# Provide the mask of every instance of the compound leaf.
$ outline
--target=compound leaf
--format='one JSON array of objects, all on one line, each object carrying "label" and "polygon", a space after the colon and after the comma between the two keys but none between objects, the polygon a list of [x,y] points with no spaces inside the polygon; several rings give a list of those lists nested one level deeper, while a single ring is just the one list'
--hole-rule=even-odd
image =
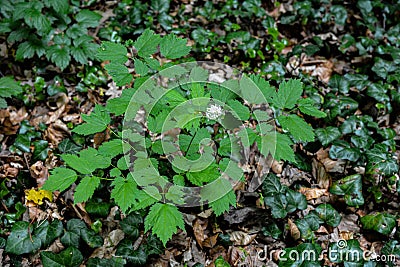
[{"label": "compound leaf", "polygon": [[182,214],[177,207],[169,204],[158,203],[151,207],[149,212],[145,220],[145,232],[152,230],[153,234],[157,235],[165,246],[166,242],[176,233],[178,228],[184,230],[184,222]]},{"label": "compound leaf", "polygon": [[78,185],[75,190],[74,197],[74,204],[84,202],[91,198],[96,188],[99,186],[100,182],[100,178],[95,176],[85,176]]},{"label": "compound leaf", "polygon": [[272,104],[281,109],[290,109],[294,108],[295,105],[298,99],[300,98],[303,91],[303,85],[300,80],[296,79],[291,79],[288,81],[282,82],[279,87],[279,91],[275,93],[272,100]]},{"label": "compound leaf", "polygon": [[43,186],[42,189],[51,191],[60,190],[58,191],[63,191],[68,188],[71,184],[75,182],[77,178],[77,175],[75,171],[70,169],[57,167],[59,168],[54,169],[48,179]]},{"label": "compound leaf", "polygon": [[180,38],[173,34],[169,34],[161,39],[160,44],[160,51],[162,55],[169,59],[174,59],[185,56],[190,52],[191,47],[186,45],[187,44],[187,40],[183,38]]},{"label": "compound leaf", "polygon": [[295,139],[300,140],[305,142],[310,141],[314,141],[314,135],[313,128],[297,115],[292,114],[287,116],[282,116],[282,115],[277,118],[278,121],[284,130],[289,131],[290,133]]},{"label": "compound leaf", "polygon": [[146,58],[153,54],[157,51],[157,46],[159,45],[161,38],[160,36],[154,33],[155,32],[149,29],[146,29],[139,38],[135,41],[133,45],[136,49],[139,56]]},{"label": "compound leaf", "polygon": [[105,107],[104,107],[100,105],[96,105],[93,112],[90,115],[82,114],[82,119],[87,123],[76,126],[72,131],[76,133],[84,135],[88,135],[104,131],[107,127],[111,120],[110,116]]},{"label": "compound leaf", "polygon": [[112,191],[111,196],[120,207],[123,212],[126,213],[126,212],[136,201],[134,196],[138,193],[137,185],[136,183],[131,176],[129,176],[125,179],[121,177],[117,177],[112,183],[113,188],[114,187]]}]

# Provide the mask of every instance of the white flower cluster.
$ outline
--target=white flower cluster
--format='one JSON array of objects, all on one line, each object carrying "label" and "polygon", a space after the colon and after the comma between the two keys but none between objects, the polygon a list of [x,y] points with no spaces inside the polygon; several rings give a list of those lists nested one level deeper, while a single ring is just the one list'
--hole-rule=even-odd
[{"label": "white flower cluster", "polygon": [[214,105],[210,105],[206,110],[206,117],[211,120],[215,120],[220,117],[224,115],[225,113],[221,106],[212,104]]}]

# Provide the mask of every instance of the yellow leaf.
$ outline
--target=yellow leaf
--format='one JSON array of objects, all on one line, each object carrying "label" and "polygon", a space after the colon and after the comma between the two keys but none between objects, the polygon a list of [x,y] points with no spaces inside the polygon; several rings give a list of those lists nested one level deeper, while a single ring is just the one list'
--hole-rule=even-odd
[{"label": "yellow leaf", "polygon": [[51,201],[53,200],[53,196],[51,191],[38,189],[39,190],[33,189],[29,189],[31,190],[25,190],[25,194],[27,202],[28,201],[30,201],[37,205],[42,205],[43,203],[43,199],[46,198]]}]

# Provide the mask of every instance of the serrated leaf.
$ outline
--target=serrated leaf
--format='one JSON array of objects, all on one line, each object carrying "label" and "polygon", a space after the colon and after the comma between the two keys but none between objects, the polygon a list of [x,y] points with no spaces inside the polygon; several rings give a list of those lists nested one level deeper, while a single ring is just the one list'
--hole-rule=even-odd
[{"label": "serrated leaf", "polygon": [[96,105],[93,112],[89,115],[83,114],[81,115],[82,119],[87,123],[76,126],[72,131],[79,134],[86,135],[92,134],[104,131],[107,127],[111,120],[110,116],[106,109],[102,106],[100,105]]},{"label": "serrated leaf", "polygon": [[62,70],[63,70],[69,65],[71,58],[70,54],[70,50],[68,46],[64,46],[56,44],[49,47],[46,52],[46,57],[58,66]]},{"label": "serrated leaf", "polygon": [[14,96],[22,92],[22,87],[11,77],[4,77],[0,78],[0,97],[9,97]]},{"label": "serrated leaf", "polygon": [[52,191],[57,191],[55,190],[63,191],[68,188],[71,184],[75,182],[77,178],[77,175],[75,171],[70,169],[64,168],[59,168],[59,167],[54,169],[48,179],[43,186],[42,189]]},{"label": "serrated leaf", "polygon": [[191,47],[186,45],[187,43],[187,39],[177,37],[175,34],[170,34],[168,35],[163,37],[160,42],[160,51],[162,55],[169,59],[173,59],[185,56],[190,52],[191,48]]},{"label": "serrated leaf", "polygon": [[129,176],[125,179],[121,177],[117,177],[112,183],[113,188],[114,187],[111,194],[111,199],[112,197],[121,209],[125,214],[129,208],[136,202],[135,197],[138,191],[136,182],[134,181],[132,177]]},{"label": "serrated leaf", "polygon": [[128,59],[127,54],[127,49],[124,45],[107,41],[103,41],[100,47],[97,52],[96,57],[103,61],[109,61],[113,63],[121,64],[125,64],[126,63]]},{"label": "serrated leaf", "polygon": [[99,154],[110,157],[110,158],[114,158],[114,157],[123,153],[123,141],[120,139],[115,139],[110,141],[109,141],[102,144],[101,145],[98,149]]},{"label": "serrated leaf", "polygon": [[73,247],[68,247],[68,248],[57,254],[54,253],[49,251],[44,251],[40,253],[41,258],[43,266],[46,267],[79,267],[83,260],[83,257],[81,253],[77,248]]},{"label": "serrated leaf", "polygon": [[274,95],[272,100],[273,106],[274,104],[277,108],[284,109],[290,109],[294,108],[297,101],[300,98],[303,91],[303,85],[300,80],[296,79],[290,79],[290,80],[283,82],[279,85],[279,90]]},{"label": "serrated leaf", "polygon": [[282,127],[285,130],[290,132],[290,133],[295,139],[306,142],[310,141],[314,141],[314,135],[313,128],[303,120],[303,119],[296,115],[292,114],[293,115],[284,116],[280,115],[277,119],[279,123]]},{"label": "serrated leaf", "polygon": [[90,147],[80,151],[79,156],[72,154],[65,154],[61,156],[68,166],[83,174],[89,174],[99,168],[105,168],[109,167],[111,163],[111,158],[100,155],[96,149]]},{"label": "serrated leaf", "polygon": [[149,70],[149,68],[144,62],[139,59],[136,58],[134,61],[135,72],[140,75],[143,76],[147,74]]},{"label": "serrated leaf", "polygon": [[299,99],[297,102],[298,107],[302,113],[318,118],[323,118],[327,116],[327,114],[317,109],[314,105],[316,104],[312,99],[308,98],[301,98],[303,99]]},{"label": "serrated leaf", "polygon": [[295,155],[292,147],[293,143],[287,135],[276,132],[272,132],[261,137],[262,144],[260,152],[266,157],[270,152],[274,159],[278,161],[281,160],[286,160],[291,162],[295,162]]},{"label": "serrated leaf", "polygon": [[99,186],[100,182],[100,178],[95,176],[85,176],[78,185],[75,190],[74,197],[74,204],[75,204],[87,201],[90,197],[91,198],[96,188]]},{"label": "serrated leaf", "polygon": [[172,202],[174,204],[180,205],[184,204],[184,200],[183,198],[185,194],[182,190],[182,188],[178,186],[172,186],[168,188],[168,192],[165,194],[165,198]]},{"label": "serrated leaf", "polygon": [[236,207],[236,196],[233,190],[231,190],[222,197],[208,204],[210,205],[210,206],[213,210],[216,216],[218,216],[227,211],[229,211],[230,207],[232,206]]},{"label": "serrated leaf", "polygon": [[335,140],[339,138],[340,138],[341,134],[338,128],[330,126],[329,126],[325,128],[320,128],[315,130],[315,133],[318,139],[324,147],[325,146],[329,144]]},{"label": "serrated leaf", "polygon": [[2,98],[0,98],[0,109],[8,108],[6,107],[8,106],[6,100]]},{"label": "serrated leaf", "polygon": [[118,116],[118,115],[122,115],[126,110],[131,100],[134,93],[135,93],[135,89],[133,88],[130,88],[123,90],[121,95],[120,97],[111,99],[107,101],[107,106],[106,106],[108,110]]},{"label": "serrated leaf", "polygon": [[344,178],[333,183],[330,189],[330,192],[337,195],[343,195],[347,205],[352,206],[359,206],[364,204],[364,200],[362,192],[362,179],[361,175],[357,174],[353,175],[351,175]]},{"label": "serrated leaf", "polygon": [[201,186],[205,183],[207,183],[213,181],[219,177],[221,175],[216,164],[213,164],[201,171],[194,172],[190,172],[186,173],[186,176],[189,181],[195,185],[200,186]]},{"label": "serrated leaf", "polygon": [[240,81],[240,90],[243,98],[251,104],[259,104],[266,103],[266,100],[263,94],[253,80],[251,80],[248,76],[244,75]]},{"label": "serrated leaf", "polygon": [[270,85],[268,81],[267,81],[262,77],[259,75],[255,75],[253,74],[249,76],[250,78],[257,86],[261,91],[266,99],[268,103],[270,103],[272,99],[272,98],[276,92],[275,88]]},{"label": "serrated leaf", "polygon": [[58,13],[62,14],[66,14],[67,13],[69,8],[69,4],[68,0],[44,0],[43,2],[47,7],[52,8]]},{"label": "serrated leaf", "polygon": [[154,33],[155,32],[149,29],[146,29],[141,35],[133,44],[133,45],[136,49],[139,56],[146,58],[153,54],[157,51],[157,47],[161,41],[161,37],[158,35]]},{"label": "serrated leaf", "polygon": [[152,233],[158,236],[164,245],[165,246],[167,241],[171,238],[173,234],[177,233],[178,228],[184,230],[184,222],[182,214],[177,207],[167,204],[157,203],[151,207],[149,212],[145,220],[145,232],[152,230]]},{"label": "serrated leaf", "polygon": [[114,63],[110,63],[110,64],[105,65],[105,68],[109,74],[113,79],[117,86],[121,86],[128,85],[132,82],[133,78],[132,74],[129,71],[127,67],[121,64]]},{"label": "serrated leaf", "polygon": [[248,120],[250,116],[250,112],[248,108],[237,100],[228,100],[227,104],[232,111],[232,114],[239,119],[243,121],[247,121]]},{"label": "serrated leaf", "polygon": [[85,28],[90,27],[97,27],[99,24],[99,22],[102,17],[101,15],[87,9],[82,9],[76,16],[75,18],[77,22],[78,22],[80,26]]}]

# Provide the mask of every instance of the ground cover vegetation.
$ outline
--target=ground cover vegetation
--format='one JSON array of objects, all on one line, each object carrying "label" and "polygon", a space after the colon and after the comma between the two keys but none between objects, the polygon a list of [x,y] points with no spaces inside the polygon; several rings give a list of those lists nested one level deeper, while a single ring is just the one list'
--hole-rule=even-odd
[{"label": "ground cover vegetation", "polygon": [[400,262],[399,208],[400,58],[400,4],[396,1],[355,0],[349,1],[181,1],[158,0],[136,1],[0,0],[0,150],[0,262],[5,266],[311,266],[398,266]]}]

